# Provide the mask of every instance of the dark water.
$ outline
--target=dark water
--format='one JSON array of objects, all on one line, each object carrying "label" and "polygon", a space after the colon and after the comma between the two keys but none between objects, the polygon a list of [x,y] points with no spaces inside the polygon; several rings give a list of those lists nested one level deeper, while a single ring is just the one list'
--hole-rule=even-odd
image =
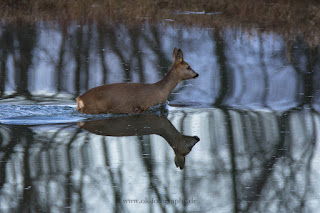
[{"label": "dark water", "polygon": [[[229,212],[317,212],[320,206],[319,164],[320,90],[320,60],[318,48],[310,46],[301,35],[289,43],[281,36],[273,32],[259,33],[254,28],[249,33],[239,28],[227,28],[219,31],[209,28],[175,26],[163,24],[143,24],[138,28],[125,25],[71,24],[67,26],[39,21],[35,24],[23,24],[1,23],[0,31],[0,212],[7,212]],[[174,47],[182,48],[185,60],[201,75],[196,79],[180,83],[169,98],[170,104],[164,112],[159,108],[142,115],[121,116],[103,115],[93,116],[81,114],[75,111],[75,98],[88,89],[105,83],[124,82],[155,82],[162,78],[172,63],[172,51]]]}]

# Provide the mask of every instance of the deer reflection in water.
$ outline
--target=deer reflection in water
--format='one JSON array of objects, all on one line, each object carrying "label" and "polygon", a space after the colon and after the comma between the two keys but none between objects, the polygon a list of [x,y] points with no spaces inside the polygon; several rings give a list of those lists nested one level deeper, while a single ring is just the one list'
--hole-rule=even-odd
[{"label": "deer reflection in water", "polygon": [[142,114],[138,115],[133,115],[121,117],[117,117],[109,118],[101,120],[96,120],[84,122],[79,122],[78,126],[94,134],[108,136],[117,136],[121,137],[128,136],[138,136],[155,134],[160,136],[164,138],[169,144],[175,152],[175,165],[182,170],[185,165],[185,157],[189,154],[193,147],[200,139],[196,136],[190,136],[182,135],[167,118],[168,117],[146,114]]}]

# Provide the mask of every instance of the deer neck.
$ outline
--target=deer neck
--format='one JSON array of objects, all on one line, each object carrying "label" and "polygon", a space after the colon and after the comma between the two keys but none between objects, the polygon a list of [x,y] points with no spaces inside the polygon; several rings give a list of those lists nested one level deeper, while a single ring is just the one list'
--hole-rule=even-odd
[{"label": "deer neck", "polygon": [[169,72],[167,73],[163,79],[156,83],[155,83],[163,99],[167,100],[168,97],[173,90],[178,84],[180,81],[177,73],[175,71],[174,73],[174,68],[171,68]]},{"label": "deer neck", "polygon": [[168,143],[171,147],[175,148],[178,142],[179,142],[179,138],[183,137],[182,136],[181,134],[167,118],[162,118],[161,123],[162,124],[160,124],[162,128],[158,128],[158,132],[156,134],[164,138]]}]

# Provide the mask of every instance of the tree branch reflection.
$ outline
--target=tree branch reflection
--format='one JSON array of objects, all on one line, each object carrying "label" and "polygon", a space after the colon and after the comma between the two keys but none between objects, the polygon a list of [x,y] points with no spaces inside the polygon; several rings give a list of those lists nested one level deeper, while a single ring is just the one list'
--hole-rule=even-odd
[{"label": "tree branch reflection", "polygon": [[[72,208],[78,211],[88,211],[107,206],[115,211],[127,211],[134,207],[157,209],[161,211],[193,211],[200,210],[205,212],[213,209],[243,212],[281,212],[309,211],[318,203],[319,195],[318,175],[317,171],[320,117],[316,111],[308,109],[294,109],[282,114],[272,112],[220,109],[182,110],[170,112],[168,117],[153,115],[137,115],[121,117],[112,117],[102,120],[79,123],[80,129],[76,124],[39,126],[0,125],[0,211],[28,209],[35,211],[39,209],[50,211]],[[185,199],[195,198],[199,202],[195,205],[187,205],[183,202],[178,205],[161,203],[153,204],[123,203],[126,199],[149,200],[172,200],[180,198]],[[176,169],[170,158],[173,149],[175,153],[177,166],[184,171]],[[197,136],[185,136],[193,132],[201,138],[201,143],[197,143]],[[187,163],[177,160],[187,156]]]}]

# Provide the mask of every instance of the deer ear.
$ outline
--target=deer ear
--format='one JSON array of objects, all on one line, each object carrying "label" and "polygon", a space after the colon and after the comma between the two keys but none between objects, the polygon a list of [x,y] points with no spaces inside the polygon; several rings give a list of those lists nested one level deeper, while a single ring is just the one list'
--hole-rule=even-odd
[{"label": "deer ear", "polygon": [[173,55],[172,55],[175,62],[175,58],[178,50],[177,48],[174,48],[173,53]]},{"label": "deer ear", "polygon": [[173,55],[174,61],[177,62],[182,62],[183,60],[183,54],[181,50],[181,49],[174,48]]}]

